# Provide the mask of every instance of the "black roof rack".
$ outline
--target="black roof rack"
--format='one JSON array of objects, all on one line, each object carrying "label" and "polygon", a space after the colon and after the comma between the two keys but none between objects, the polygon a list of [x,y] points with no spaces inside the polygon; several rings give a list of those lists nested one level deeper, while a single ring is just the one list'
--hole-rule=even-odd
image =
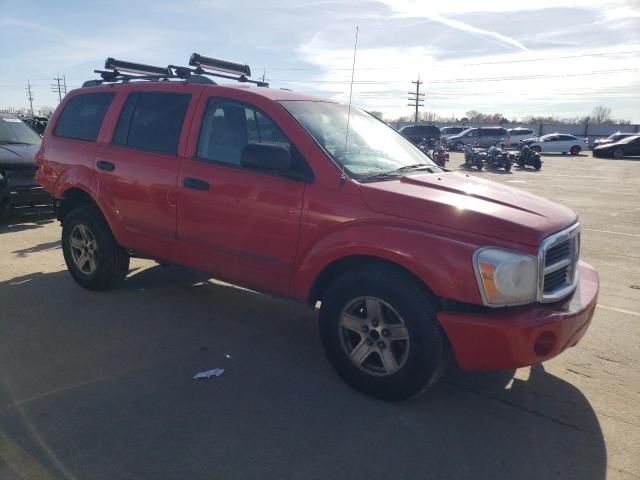
[{"label": "black roof rack", "polygon": [[251,73],[249,66],[203,56],[195,53],[190,56],[189,65],[195,68],[172,65],[161,67],[119,60],[110,57],[105,60],[105,70],[93,70],[100,75],[101,79],[85,81],[82,87],[88,87],[100,85],[104,83],[136,81],[140,80],[153,81],[168,81],[172,79],[179,79],[189,82],[197,83],[216,84],[208,76],[230,79],[243,83],[252,83],[262,87],[269,87],[268,83],[247,78]]}]

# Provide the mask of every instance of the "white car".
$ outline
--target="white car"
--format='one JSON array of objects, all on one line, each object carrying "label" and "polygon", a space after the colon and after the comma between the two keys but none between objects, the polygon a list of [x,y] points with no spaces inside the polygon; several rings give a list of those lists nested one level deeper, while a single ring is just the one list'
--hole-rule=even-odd
[{"label": "white car", "polygon": [[570,153],[573,155],[578,155],[582,149],[588,150],[588,139],[574,136],[569,134],[554,133],[545,135],[536,139],[531,139],[523,141],[523,144],[527,144],[533,151],[548,153],[552,152],[565,153]]},{"label": "white car", "polygon": [[531,129],[519,127],[517,128],[508,129],[508,134],[506,138],[506,146],[513,146],[517,147],[521,140],[532,139],[530,138],[535,137],[538,135]]}]

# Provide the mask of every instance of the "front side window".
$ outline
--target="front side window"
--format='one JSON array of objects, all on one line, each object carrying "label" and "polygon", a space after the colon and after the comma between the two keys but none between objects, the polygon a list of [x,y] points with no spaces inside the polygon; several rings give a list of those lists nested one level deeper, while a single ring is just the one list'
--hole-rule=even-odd
[{"label": "front side window", "polygon": [[165,154],[176,155],[184,118],[191,99],[191,94],[160,92],[155,93],[147,92],[138,92],[129,95],[123,108],[114,134],[113,143],[124,146]]},{"label": "front side window", "polygon": [[[405,137],[381,121],[359,109],[352,107],[349,115],[347,106],[335,103],[315,101],[280,101],[289,112],[310,134],[329,155],[338,164],[351,176],[358,179],[376,175],[389,173],[408,167],[420,166],[439,171],[437,166]],[[349,126],[347,131],[347,121]]]},{"label": "front side window", "polygon": [[107,110],[115,94],[112,92],[102,92],[98,93],[90,93],[79,95],[71,99],[65,106],[57,123],[54,133],[56,136],[75,139],[95,142],[96,141]]},{"label": "front side window", "polygon": [[196,157],[201,160],[232,165],[240,167],[242,151],[248,143],[257,143],[281,145],[289,149],[291,156],[291,176],[295,178],[310,178],[310,171],[302,156],[277,125],[261,111],[247,104],[236,101],[213,97],[208,100],[207,107],[203,116],[197,147]]}]

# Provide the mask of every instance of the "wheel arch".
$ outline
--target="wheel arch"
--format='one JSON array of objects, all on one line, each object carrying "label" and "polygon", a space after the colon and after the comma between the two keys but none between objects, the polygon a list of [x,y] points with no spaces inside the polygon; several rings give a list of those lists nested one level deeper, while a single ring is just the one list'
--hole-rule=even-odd
[{"label": "wheel arch", "polygon": [[431,288],[416,274],[407,268],[394,261],[379,256],[371,255],[348,255],[335,259],[324,267],[315,277],[309,291],[308,302],[312,305],[321,300],[330,286],[336,279],[350,270],[365,266],[377,266],[394,270],[405,275],[417,284],[433,295]]}]

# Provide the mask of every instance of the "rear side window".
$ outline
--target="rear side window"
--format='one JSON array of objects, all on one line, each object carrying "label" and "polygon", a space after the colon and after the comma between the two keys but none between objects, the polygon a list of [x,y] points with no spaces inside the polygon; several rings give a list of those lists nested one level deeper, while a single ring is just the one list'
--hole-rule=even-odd
[{"label": "rear side window", "polygon": [[112,92],[105,92],[103,93],[89,93],[80,95],[73,98],[67,103],[58,121],[54,132],[56,136],[89,141],[95,142],[108,108],[115,94]]},{"label": "rear side window", "polygon": [[123,108],[114,134],[113,143],[120,145],[166,154],[176,155],[180,135],[185,115],[191,99],[191,94],[161,92],[153,93],[130,93]]}]

